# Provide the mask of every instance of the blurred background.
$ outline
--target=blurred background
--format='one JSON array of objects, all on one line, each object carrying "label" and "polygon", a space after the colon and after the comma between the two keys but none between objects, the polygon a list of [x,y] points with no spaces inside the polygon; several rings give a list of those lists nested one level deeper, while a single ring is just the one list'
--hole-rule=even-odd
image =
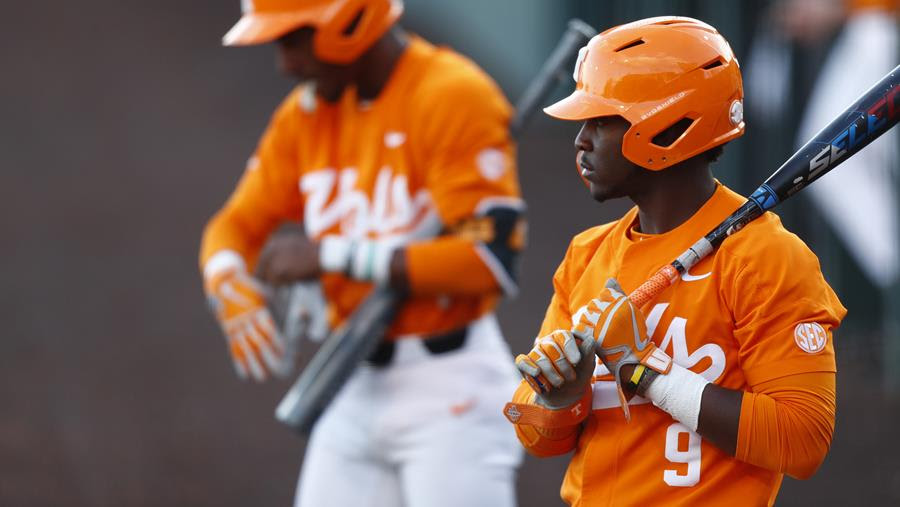
[{"label": "blurred background", "polygon": [[[239,15],[239,1],[36,0],[5,5],[0,20],[0,267],[0,506],[289,506],[305,443],[274,421],[272,410],[289,383],[244,384],[234,376],[220,333],[204,302],[196,261],[201,228],[232,190],[274,107],[294,84],[276,73],[273,48],[224,49],[218,41]],[[689,15],[714,24],[730,41],[744,69],[748,135],[728,146],[715,172],[723,182],[746,194],[823,124],[899,61],[896,1],[572,0],[408,0],[404,25],[434,41],[451,45],[480,63],[515,101],[574,16],[599,29],[653,15]],[[838,421],[832,450],[817,476],[806,482],[785,479],[778,505],[900,504],[900,313],[897,131],[893,132],[776,211],[820,256],[826,276],[851,312],[834,338],[838,354]],[[514,352],[525,351],[537,331],[551,292],[551,276],[573,233],[620,216],[628,203],[594,204],[574,172],[572,140],[579,126],[537,117],[519,144],[522,187],[530,206],[531,244],[523,260],[522,296],[501,306],[501,320]],[[521,506],[559,506],[558,489],[568,458],[526,461],[518,480]],[[548,102],[573,87],[568,79]]]}]

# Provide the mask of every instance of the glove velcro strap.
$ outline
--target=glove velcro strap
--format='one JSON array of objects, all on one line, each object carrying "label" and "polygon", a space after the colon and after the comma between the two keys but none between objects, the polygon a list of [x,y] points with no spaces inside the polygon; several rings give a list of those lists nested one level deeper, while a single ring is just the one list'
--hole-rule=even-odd
[{"label": "glove velcro strap", "polygon": [[640,363],[662,375],[668,374],[672,366],[672,358],[661,349],[660,349],[652,342],[640,353],[639,359]]},{"label": "glove velcro strap", "polygon": [[536,404],[508,402],[503,411],[507,419],[514,424],[528,425],[548,429],[553,429],[573,426],[582,422],[590,413],[593,396],[589,386],[580,400],[571,406],[560,409],[550,409]]}]

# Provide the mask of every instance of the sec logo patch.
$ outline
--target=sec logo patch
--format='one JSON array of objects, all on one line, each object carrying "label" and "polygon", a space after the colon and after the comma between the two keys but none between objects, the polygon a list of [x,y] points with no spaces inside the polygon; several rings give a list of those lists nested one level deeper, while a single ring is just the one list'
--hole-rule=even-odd
[{"label": "sec logo patch", "polygon": [[490,181],[496,181],[500,179],[506,171],[508,163],[506,154],[502,151],[494,148],[488,148],[481,151],[476,157],[476,163],[483,177]]},{"label": "sec logo patch", "polygon": [[794,335],[795,342],[799,348],[810,354],[815,354],[820,352],[824,349],[827,342],[827,335],[823,327],[817,323],[802,323],[795,326]]}]

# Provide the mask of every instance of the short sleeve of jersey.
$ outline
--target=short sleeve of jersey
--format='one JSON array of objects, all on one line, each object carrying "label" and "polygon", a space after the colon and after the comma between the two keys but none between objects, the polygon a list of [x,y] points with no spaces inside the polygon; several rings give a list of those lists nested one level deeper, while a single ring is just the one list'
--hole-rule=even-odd
[{"label": "short sleeve of jersey", "polygon": [[446,52],[441,52],[426,70],[429,76],[436,76],[418,86],[415,92],[414,131],[417,164],[425,168],[425,183],[432,197],[439,216],[445,225],[454,225],[464,218],[482,213],[493,203],[520,203],[514,146],[508,131],[511,108],[495,83],[471,62],[457,55]]},{"label": "short sleeve of jersey", "polygon": [[739,242],[725,243],[721,252],[729,260],[722,286],[723,296],[732,310],[734,323],[734,337],[738,343],[741,366],[748,382],[751,386],[781,377],[800,373],[836,371],[832,333],[846,314],[846,310],[824,278],[816,257],[798,237],[782,228],[773,215],[762,221],[778,225],[767,229],[751,224]]}]

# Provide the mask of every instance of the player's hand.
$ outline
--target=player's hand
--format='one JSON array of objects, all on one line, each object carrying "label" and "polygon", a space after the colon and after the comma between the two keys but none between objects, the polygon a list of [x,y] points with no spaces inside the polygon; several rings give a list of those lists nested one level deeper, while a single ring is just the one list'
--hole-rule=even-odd
[{"label": "player's hand", "polygon": [[287,284],[303,280],[308,280],[317,278],[323,273],[319,261],[319,246],[298,229],[287,229],[279,232],[272,237],[262,251],[257,262],[256,276],[268,284],[275,286]]},{"label": "player's hand", "polygon": [[594,350],[594,339],[589,335],[583,338],[577,337],[570,331],[558,330],[546,336],[537,339],[532,350],[526,355],[521,353],[516,359],[516,365],[526,381],[536,393],[535,402],[547,408],[556,410],[568,407],[579,401],[584,395],[589,385],[596,362]]},{"label": "player's hand", "polygon": [[235,368],[239,376],[243,379],[251,376],[255,381],[265,381],[271,373],[282,375],[286,367],[284,342],[277,329],[266,305],[265,295],[261,285],[242,268],[230,268],[211,276],[206,280],[205,287],[208,299],[226,337]]},{"label": "player's hand", "polygon": [[620,400],[627,419],[631,419],[623,389],[622,371],[624,367],[642,364],[660,373],[667,373],[672,360],[652,343],[647,334],[644,314],[625,296],[616,279],[610,279],[598,298],[592,300],[573,330],[576,336],[590,336],[596,341],[596,353],[614,376],[617,384]]}]

